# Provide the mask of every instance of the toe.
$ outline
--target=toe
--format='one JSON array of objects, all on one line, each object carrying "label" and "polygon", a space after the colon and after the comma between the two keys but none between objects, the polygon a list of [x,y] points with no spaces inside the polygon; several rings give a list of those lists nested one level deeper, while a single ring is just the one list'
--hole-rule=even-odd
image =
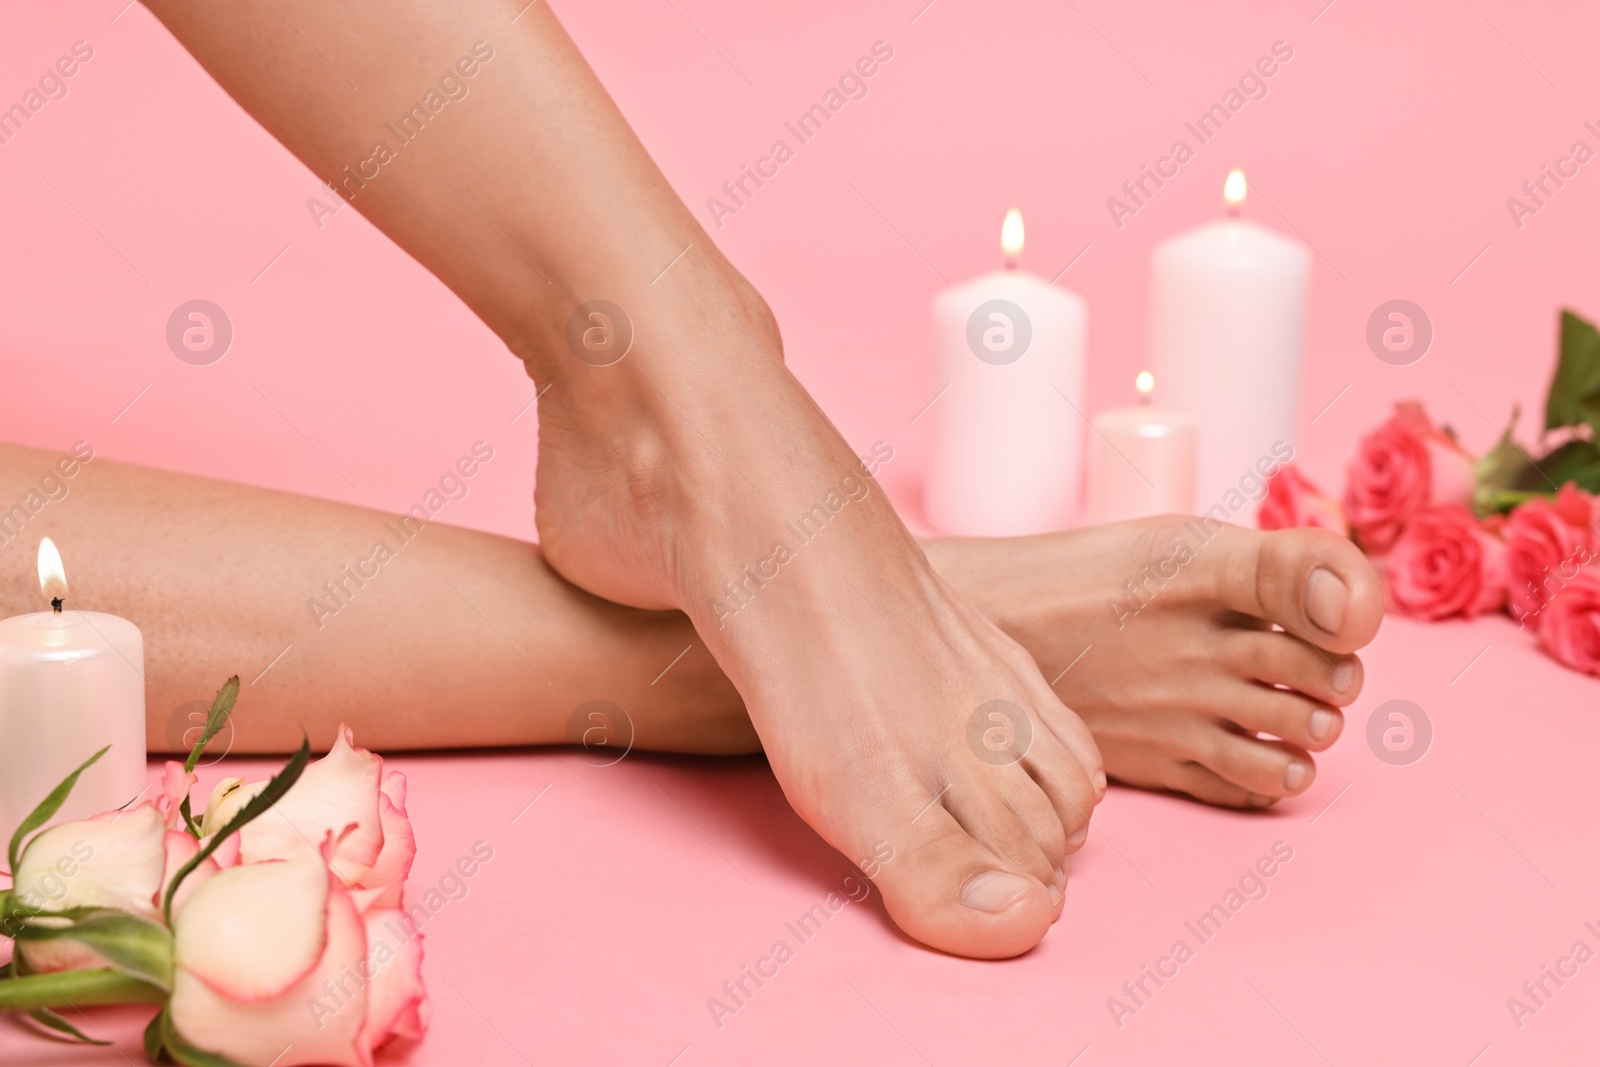
[{"label": "toe", "polygon": [[1221,659],[1236,677],[1252,679],[1273,686],[1284,686],[1324,703],[1340,707],[1350,705],[1360,693],[1364,679],[1363,669],[1359,658],[1353,655],[1328,652],[1287,632],[1246,630],[1234,630],[1225,635]]},{"label": "toe", "polygon": [[[1054,840],[1060,843],[1059,853],[1053,853],[1051,847],[1045,846],[1047,856],[1054,855],[1058,864],[1064,856],[1078,850],[1086,840],[1092,808],[1104,793],[1104,778],[1097,788],[1084,772],[1075,755],[1051,733],[1044,732],[1036,740],[1022,764],[1036,792],[1046,806],[1045,810],[1054,826]],[[1041,821],[1040,813],[1032,815],[1033,822]]]},{"label": "toe", "polygon": [[[1072,771],[1081,773],[1089,791],[1088,810],[1102,798],[1106,790],[1107,780],[1103,756],[1090,730],[1080,717],[1064,705],[1052,690],[1046,689],[1038,693],[1035,705],[1044,724],[1055,741],[1060,743],[1073,760]],[[1069,765],[1062,763],[1063,769]]]},{"label": "toe", "polygon": [[1048,884],[1017,869],[970,836],[930,794],[926,810],[914,822],[910,838],[889,862],[882,864],[874,878],[891,918],[905,933],[934,948],[967,957],[999,959],[1019,955],[1036,945],[1060,912],[1061,890],[1053,881]]},{"label": "toe", "polygon": [[1298,794],[1310,786],[1315,777],[1315,764],[1308,754],[1298,746],[1282,741],[1256,739],[1219,724],[1206,728],[1206,740],[1198,747],[1201,752],[1199,761],[1224,779],[1252,793],[1268,797],[1283,797]]},{"label": "toe", "polygon": [[1224,706],[1216,709],[1217,714],[1246,732],[1267,734],[1311,751],[1322,751],[1332,746],[1343,731],[1344,715],[1337,709],[1294,692],[1253,683],[1239,683]]},{"label": "toe", "polygon": [[1205,803],[1234,808],[1263,808],[1274,802],[1276,798],[1251,792],[1229,781],[1202,765],[1191,763],[1173,763],[1159,772],[1165,788],[1187,794]]},{"label": "toe", "polygon": [[1065,832],[1041,789],[1016,765],[1001,767],[984,766],[971,776],[948,787],[940,802],[965,832],[1010,865],[1049,886],[1066,853]]},{"label": "toe", "polygon": [[1314,529],[1263,532],[1223,526],[1196,558],[1211,560],[1208,571],[1216,597],[1232,609],[1278,624],[1291,634],[1330,652],[1353,653],[1375,637],[1383,612],[1384,597],[1381,582],[1371,563],[1351,541],[1330,531]]}]

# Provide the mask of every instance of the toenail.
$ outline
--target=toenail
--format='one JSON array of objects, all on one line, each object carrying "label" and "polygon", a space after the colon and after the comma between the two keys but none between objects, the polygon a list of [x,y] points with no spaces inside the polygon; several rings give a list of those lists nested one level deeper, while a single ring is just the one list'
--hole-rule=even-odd
[{"label": "toenail", "polygon": [[1097,801],[1103,796],[1107,788],[1107,778],[1104,770],[1097,770],[1094,775],[1093,780],[1095,795]]},{"label": "toenail", "polygon": [[1268,806],[1272,804],[1274,800],[1272,797],[1258,794],[1249,794],[1246,799],[1247,805],[1259,808]]},{"label": "toenail", "polygon": [[1055,884],[1051,884],[1048,889],[1053,907],[1060,905],[1064,897],[1062,890]]},{"label": "toenail", "polygon": [[1286,789],[1293,791],[1297,790],[1309,780],[1310,768],[1306,764],[1299,762],[1292,762],[1287,769],[1284,776],[1284,782]]},{"label": "toenail", "polygon": [[1014,903],[1029,892],[1034,884],[1017,875],[995,870],[990,870],[982,873],[968,883],[962,896],[962,903],[976,910],[997,914],[1006,910]]},{"label": "toenail", "polygon": [[1088,834],[1088,827],[1086,826],[1071,834],[1066,840],[1066,846],[1070,849],[1076,849],[1081,847],[1086,841]]},{"label": "toenail", "polygon": [[1307,614],[1313,623],[1326,632],[1337,633],[1341,628],[1344,621],[1348,592],[1343,582],[1327,568],[1315,567],[1308,577],[1305,593],[1305,606]]},{"label": "toenail", "polygon": [[1336,693],[1343,694],[1349,691],[1354,681],[1354,670],[1349,666],[1342,666],[1334,668],[1332,684]]},{"label": "toenail", "polygon": [[1333,713],[1324,709],[1316,709],[1312,714],[1310,719],[1309,730],[1310,737],[1314,740],[1320,741],[1331,735],[1338,721],[1338,717]]}]

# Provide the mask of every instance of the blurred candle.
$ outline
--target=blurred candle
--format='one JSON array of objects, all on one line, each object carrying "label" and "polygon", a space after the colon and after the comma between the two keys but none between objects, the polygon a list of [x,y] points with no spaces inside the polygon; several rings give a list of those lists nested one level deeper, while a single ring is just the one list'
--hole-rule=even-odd
[{"label": "blurred candle", "polygon": [[108,743],[111,750],[84,773],[54,821],[79,819],[120,807],[136,797],[146,785],[143,635],[131,622],[112,615],[64,608],[67,586],[62,560],[53,542],[47,537],[39,544],[38,565],[41,592],[53,610],[0,620],[0,847],[9,840],[17,825],[75,768]]},{"label": "blurred candle", "polygon": [[1259,462],[1295,445],[1310,256],[1302,244],[1237,216],[1247,192],[1243,172],[1234,170],[1223,188],[1229,216],[1166,240],[1156,247],[1152,257],[1150,352],[1151,365],[1168,407],[1194,417],[1199,425],[1198,502],[1203,510],[1225,502],[1231,521],[1250,524],[1255,517],[1231,506],[1240,500],[1240,479],[1254,476]]},{"label": "blurred candle", "polygon": [[1020,535],[1063,528],[1073,520],[1078,504],[1081,464],[1084,361],[1087,308],[1082,298],[1017,268],[1024,240],[1021,214],[1013,208],[1001,228],[1005,267],[940,292],[933,303],[943,390],[930,407],[934,428],[925,501],[926,518],[945,533],[988,536]]},{"label": "blurred candle", "polygon": [[1152,406],[1153,376],[1147,371],[1139,373],[1135,386],[1141,398],[1138,406],[1109,410],[1096,417],[1090,441],[1090,461],[1088,478],[1089,522],[1098,524],[1163,514],[1193,514],[1197,450],[1196,421],[1188,415]]}]

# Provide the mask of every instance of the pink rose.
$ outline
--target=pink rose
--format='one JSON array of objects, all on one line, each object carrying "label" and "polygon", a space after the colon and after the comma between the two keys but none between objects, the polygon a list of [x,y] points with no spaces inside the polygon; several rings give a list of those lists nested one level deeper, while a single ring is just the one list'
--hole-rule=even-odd
[{"label": "pink rose", "polygon": [[1263,530],[1276,530],[1312,527],[1327,529],[1348,537],[1348,527],[1342,509],[1338,503],[1319,489],[1291,463],[1282,467],[1267,483],[1267,494],[1258,513],[1258,527]]},{"label": "pink rose", "polygon": [[1410,514],[1429,505],[1466,504],[1471,501],[1476,483],[1473,460],[1453,438],[1435,427],[1417,402],[1398,402],[1393,417],[1363,439],[1350,465],[1344,503],[1344,511],[1360,545],[1370,553],[1385,553],[1394,543]]},{"label": "pink rose", "polygon": [[394,910],[361,914],[352,894],[319,855],[241,865],[223,870],[201,886],[174,916],[174,979],[168,1015],[174,1032],[191,1046],[223,1056],[241,1067],[293,1067],[313,1064],[370,1067],[372,1051],[395,1036],[420,1036],[430,1012],[421,981],[421,935],[393,922]]},{"label": "pink rose", "polygon": [[1596,558],[1597,534],[1591,523],[1594,513],[1593,498],[1569,483],[1554,500],[1536,497],[1517,506],[1504,524],[1508,578],[1508,608],[1513,615],[1530,628],[1538,630],[1542,608],[1578,573],[1581,566]]},{"label": "pink rose", "polygon": [[1588,674],[1600,676],[1600,574],[1592,568],[1583,568],[1544,605],[1539,633],[1541,642],[1549,654],[1560,663]]},{"label": "pink rose", "polygon": [[[415,854],[415,839],[405,812],[405,778],[398,772],[384,772],[382,758],[355,746],[349,728],[343,725],[329,754],[309,764],[297,782],[269,813],[249,823],[237,835],[237,862],[247,864],[317,855],[325,836],[334,836],[328,864],[348,889],[373,891],[362,899],[362,907],[399,907],[401,888]],[[216,784],[200,827],[203,835],[215,833],[266,786],[265,781],[247,784],[232,777]],[[227,844],[217,853],[226,865],[234,857]]]},{"label": "pink rose", "polygon": [[[14,886],[18,901],[26,905],[61,912],[76,908],[104,908],[122,911],[152,922],[162,922],[161,902],[166,886],[177,869],[194,856],[199,846],[189,834],[166,830],[159,807],[147,801],[125,810],[101,814],[91,819],[53,825],[30,840],[19,859]],[[107,966],[105,959],[88,946],[68,938],[19,942],[17,947],[32,969],[43,972]],[[185,880],[174,901],[178,904],[219,869],[209,858]],[[67,920],[41,918],[30,921],[42,926],[65,925]]]},{"label": "pink rose", "polygon": [[1502,606],[1506,593],[1505,546],[1488,534],[1465,506],[1448,505],[1417,510],[1404,526],[1387,559],[1385,567],[1391,604],[1403,614],[1430,620],[1459,615],[1470,617]]}]

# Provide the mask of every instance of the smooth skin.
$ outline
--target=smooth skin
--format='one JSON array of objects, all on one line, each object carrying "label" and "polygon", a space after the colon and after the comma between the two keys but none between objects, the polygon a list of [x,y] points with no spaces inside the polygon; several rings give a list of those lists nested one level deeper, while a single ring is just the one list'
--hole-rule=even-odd
[{"label": "smooth skin", "polygon": [[[146,641],[150,751],[183,751],[181,706],[207,697],[230,672],[246,675],[231,752],[287,752],[304,729],[324,749],[346,721],[364,742],[385,751],[574,743],[594,722],[575,711],[591,700],[609,700],[627,713],[602,740],[645,750],[712,755],[751,754],[762,747],[740,698],[682,612],[626,608],[578,590],[546,565],[537,545],[435,523],[423,527],[372,580],[357,584],[345,568],[378,540],[391,544],[401,517],[296,495],[96,459],[57,482],[66,494],[35,517],[0,512],[0,613],[41,610],[31,562],[40,537],[50,535],[64,551],[74,592],[67,609],[103,610],[139,620]],[[1382,594],[1359,550],[1319,530],[1265,534],[1227,526],[1133,615],[1117,575],[1132,581],[1196,528],[1186,520],[1157,519],[1023,539],[934,538],[923,545],[934,569],[1028,651],[1091,728],[1113,779],[1232,807],[1259,807],[1306,790],[1315,776],[1312,756],[1333,744],[1364,679],[1355,650],[1372,638]],[[0,443],[0,501],[20,501],[62,457],[52,452]],[[1338,619],[1338,599],[1307,610],[1320,567],[1355,592]],[[346,604],[332,617],[312,609],[329,581],[342,583]]]},{"label": "smooth skin", "polygon": [[[1061,911],[1066,858],[1085,841],[1090,811],[1105,791],[1106,768],[1085,724],[1056,697],[1031,656],[940,576],[879,492],[849,505],[731,620],[718,607],[723,590],[860,461],[783,364],[778,331],[762,299],[719,253],[657,169],[545,4],[475,0],[449,5],[361,0],[337,4],[150,0],[149,7],[244,108],[466,302],[523,361],[542,391],[536,500],[542,558],[570,583],[622,606],[683,612],[740,697],[790,803],[828,841],[852,859],[892,845],[898,858],[875,878],[891,917],[916,939],[972,957],[1012,956],[1035,945]],[[452,104],[365,180],[350,170],[439,77],[469,53],[482,59],[469,97]],[[596,367],[567,347],[568,322],[579,305],[598,298],[622,306],[636,334],[626,359]],[[966,742],[970,716],[995,699],[1026,709],[1034,742],[1018,763],[986,763]],[[1340,583],[1345,613],[1361,591]]]}]

